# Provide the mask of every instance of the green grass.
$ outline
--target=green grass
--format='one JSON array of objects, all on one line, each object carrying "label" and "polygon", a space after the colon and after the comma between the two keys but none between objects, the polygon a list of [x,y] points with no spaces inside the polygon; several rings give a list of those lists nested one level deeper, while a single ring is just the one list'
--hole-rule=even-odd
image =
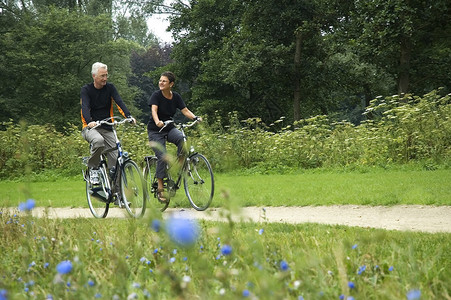
[{"label": "green grass", "polygon": [[[0,215],[0,266],[0,290],[5,289],[11,299],[43,299],[50,294],[55,299],[93,299],[97,296],[101,299],[126,299],[135,292],[137,297],[127,299],[145,299],[147,294],[152,299],[241,299],[247,291],[258,299],[298,299],[299,295],[307,299],[338,299],[340,295],[353,296],[357,299],[405,299],[408,292],[415,289],[421,290],[422,299],[443,299],[451,297],[448,290],[451,285],[451,235],[387,231],[339,226],[270,224],[264,223],[220,223],[204,221],[200,223],[200,238],[190,247],[181,247],[171,242],[164,230],[155,233],[149,226],[151,219],[138,220],[124,219],[36,219],[25,216],[11,216],[4,213]],[[56,265],[63,260],[71,260],[74,269],[68,274],[57,276]],[[221,247],[226,244],[232,247],[231,255],[221,255]],[[281,260],[288,264],[287,271],[280,268]],[[356,285],[352,290],[348,286],[348,281]],[[358,274],[364,265],[366,270]],[[160,216],[153,217],[161,220]]]},{"label": "green grass", "polygon": [[[296,206],[341,204],[374,205],[415,204],[428,205],[451,205],[451,170],[447,169],[426,171],[427,170],[397,170],[371,169],[366,171],[356,170],[351,171],[329,170],[311,170],[296,174],[276,175],[247,175],[215,174],[216,186],[216,194],[212,206],[221,207],[224,201],[221,195],[225,193],[236,199],[240,206]],[[87,207],[84,182],[81,177],[54,179],[50,181],[31,181],[27,182],[7,181],[0,181],[0,202],[5,206],[15,206],[26,198],[34,198],[39,206],[66,207]],[[171,206],[188,207],[188,202],[182,188],[175,198],[171,200]]]},{"label": "green grass", "polygon": [[[173,243],[164,229],[167,215],[152,211],[145,219],[65,219],[33,218],[26,214],[12,215],[0,209],[0,293],[6,291],[9,299],[45,299],[49,294],[55,299],[179,299],[297,299],[301,296],[305,299],[338,299],[340,295],[352,296],[356,299],[405,299],[410,290],[421,290],[421,299],[449,299],[451,282],[451,234],[388,231],[376,229],[310,224],[291,225],[274,223],[222,222],[200,221],[200,235],[194,245],[186,248]],[[366,204],[373,205],[418,204],[451,205],[451,170],[394,170],[372,169],[367,171],[313,170],[291,175],[244,175],[216,174],[217,193],[213,205],[224,207],[224,213],[232,215],[231,206],[327,205],[332,204]],[[53,178],[48,181],[0,181],[0,207],[14,206],[28,198],[34,198],[38,206],[67,207],[87,207],[82,178]],[[58,275],[55,268],[62,260],[71,260],[73,268],[69,274]],[[173,201],[173,205],[188,206],[182,189]],[[157,233],[148,226],[156,219],[162,224],[162,229]],[[221,247],[226,244],[232,247],[231,255],[221,255]],[[288,263],[286,271],[280,267],[281,261]],[[349,288],[349,282],[353,282],[356,288]]]}]

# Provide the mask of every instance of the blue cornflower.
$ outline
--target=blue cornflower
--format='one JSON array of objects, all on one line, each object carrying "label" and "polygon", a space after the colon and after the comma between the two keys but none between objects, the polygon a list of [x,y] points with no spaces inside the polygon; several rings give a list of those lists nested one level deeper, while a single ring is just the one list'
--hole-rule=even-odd
[{"label": "blue cornflower", "polygon": [[103,296],[99,293],[96,293],[95,296],[95,298],[100,298]]},{"label": "blue cornflower", "polygon": [[28,286],[32,286],[36,283],[32,280],[29,281],[29,282],[24,285]]},{"label": "blue cornflower", "polygon": [[263,228],[259,230],[259,235],[262,235],[264,233],[264,229]]},{"label": "blue cornflower", "polygon": [[245,289],[244,291],[243,289],[242,296],[245,297],[249,297],[250,293],[249,290]]},{"label": "blue cornflower", "polygon": [[169,263],[174,263],[176,259],[174,258],[176,257],[171,257],[169,261],[171,262]]},{"label": "blue cornflower", "polygon": [[346,295],[342,294],[339,296],[339,300],[344,300],[345,296]]},{"label": "blue cornflower", "polygon": [[160,220],[156,219],[154,219],[153,221],[152,219],[151,227],[155,232],[159,232],[161,227],[161,224]]},{"label": "blue cornflower", "polygon": [[412,289],[414,290],[411,290],[406,294],[407,300],[416,300],[421,298],[421,291],[417,289]]},{"label": "blue cornflower", "polygon": [[352,249],[356,249],[358,246],[359,245],[355,244],[352,246]]},{"label": "blue cornflower", "polygon": [[141,257],[140,260],[140,262],[144,262],[148,260],[144,257]]},{"label": "blue cornflower", "polygon": [[361,275],[366,269],[366,265],[362,265],[364,266],[359,267],[358,274],[359,275]]},{"label": "blue cornflower", "polygon": [[26,202],[23,202],[19,203],[19,207],[18,207],[20,211],[31,211],[35,206],[35,200],[33,199],[27,199]]},{"label": "blue cornflower", "polygon": [[388,270],[391,271],[395,270],[394,269],[393,265],[392,267],[391,265]]},{"label": "blue cornflower", "polygon": [[166,221],[166,230],[171,240],[177,244],[181,246],[189,246],[193,244],[198,240],[199,234],[200,229],[196,221],[182,218],[176,218],[172,217]]},{"label": "blue cornflower", "polygon": [[71,261],[67,260],[59,263],[56,268],[57,272],[61,274],[66,274],[72,271],[72,265]]},{"label": "blue cornflower", "polygon": [[350,289],[354,289],[355,287],[355,283],[351,281],[348,282],[348,286]]},{"label": "blue cornflower", "polygon": [[227,245],[224,245],[221,249],[221,253],[224,255],[230,255],[232,252],[232,248],[231,246],[226,244]]},{"label": "blue cornflower", "polygon": [[289,268],[288,263],[284,260],[280,261],[280,262],[279,266],[282,271],[287,271]]},{"label": "blue cornflower", "polygon": [[92,280],[88,280],[88,285],[92,287],[93,286],[95,285],[94,281]]},{"label": "blue cornflower", "polygon": [[48,300],[53,300],[53,296],[50,294],[48,294],[45,299]]}]

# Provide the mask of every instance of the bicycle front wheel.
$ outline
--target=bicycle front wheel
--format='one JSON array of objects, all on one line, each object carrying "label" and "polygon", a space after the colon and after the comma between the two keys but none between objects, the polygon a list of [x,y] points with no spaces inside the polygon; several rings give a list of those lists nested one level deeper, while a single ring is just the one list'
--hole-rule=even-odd
[{"label": "bicycle front wheel", "polygon": [[109,207],[108,195],[109,187],[105,183],[105,171],[104,167],[99,169],[100,185],[92,185],[89,179],[89,169],[86,169],[85,173],[86,189],[87,202],[91,212],[95,218],[104,218],[108,215]]},{"label": "bicycle front wheel", "polygon": [[123,202],[128,213],[133,217],[137,218],[143,216],[145,212],[146,204],[146,200],[147,194],[145,188],[144,182],[139,168],[133,160],[128,160],[124,162],[120,178],[120,189]]},{"label": "bicycle front wheel", "polygon": [[202,154],[196,153],[188,158],[188,164],[185,176],[184,177],[184,189],[189,201],[193,208],[199,211],[202,211],[208,208],[213,198],[214,192],[214,178],[212,169],[210,164],[206,158]]},{"label": "bicycle front wheel", "polygon": [[[143,172],[144,176],[144,180],[146,184],[147,192],[149,196],[149,200],[151,201],[151,205],[156,208],[163,212],[168,207],[169,203],[169,199],[166,201],[159,201],[157,196],[158,184],[156,177],[155,179],[157,161],[158,161],[157,157],[153,156],[145,157],[145,163]],[[155,200],[152,202],[152,195]]]}]

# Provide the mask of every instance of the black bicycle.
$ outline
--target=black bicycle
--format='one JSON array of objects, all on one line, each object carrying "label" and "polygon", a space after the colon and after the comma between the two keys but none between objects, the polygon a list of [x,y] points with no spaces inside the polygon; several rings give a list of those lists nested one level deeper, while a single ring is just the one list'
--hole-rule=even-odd
[{"label": "black bicycle", "polygon": [[[166,201],[160,201],[158,197],[158,182],[155,175],[158,158],[154,155],[145,157],[143,174],[149,194],[153,196],[156,200],[154,206],[159,208],[162,212],[168,207],[171,197],[175,196],[177,190],[181,187],[182,178],[185,192],[192,207],[199,211],[206,210],[211,204],[214,194],[214,175],[210,164],[205,156],[195,151],[193,146],[191,146],[188,154],[183,158],[182,165],[175,179],[171,176],[171,172],[167,172],[167,178],[163,178]],[[171,120],[167,120],[161,130],[173,122],[179,128],[183,135],[185,145],[187,141],[184,129],[192,126],[197,123],[197,120],[189,124],[176,124]],[[171,167],[168,164],[168,169]]]},{"label": "black bicycle", "polygon": [[[90,180],[90,169],[87,165],[89,157],[83,157],[83,164],[87,167],[83,172],[84,179],[86,182],[86,192],[88,204],[91,212],[96,218],[105,218],[108,213],[110,204],[115,203],[121,208],[125,207],[128,213],[135,218],[140,217],[145,213],[147,196],[146,191],[146,187],[139,167],[128,155],[128,153],[123,151],[120,140],[118,138],[116,130],[116,125],[134,121],[130,118],[123,119],[119,117],[112,117],[97,122],[95,128],[103,124],[111,125],[117,146],[102,153],[99,168],[99,184],[92,184]],[[106,154],[118,149],[118,156],[115,168],[109,171],[107,165]]]}]

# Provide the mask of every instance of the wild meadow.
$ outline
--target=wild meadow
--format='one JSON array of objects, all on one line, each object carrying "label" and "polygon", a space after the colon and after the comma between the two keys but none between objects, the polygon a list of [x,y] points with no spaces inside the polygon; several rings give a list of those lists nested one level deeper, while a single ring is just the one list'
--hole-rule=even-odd
[{"label": "wild meadow", "polygon": [[[25,203],[17,213],[0,212],[0,266],[0,299],[410,299],[449,299],[451,282],[451,234],[430,234],[311,224],[295,225],[268,223],[194,221],[179,217],[154,213],[143,219],[66,219],[32,218]],[[235,212],[231,207],[225,214],[230,215]],[[263,219],[265,212],[263,208],[261,212]]]},{"label": "wild meadow", "polygon": [[[68,125],[66,132],[58,132],[51,126],[38,126],[11,122],[2,124],[0,135],[0,269],[0,299],[327,299],[451,299],[451,234],[433,234],[311,224],[295,225],[264,222],[254,223],[232,221],[240,206],[252,205],[261,206],[262,220],[266,220],[264,206],[336,204],[390,205],[399,204],[450,205],[451,108],[449,95],[441,96],[438,91],[422,96],[376,98],[367,110],[368,120],[358,125],[321,116],[286,125],[282,119],[266,126],[257,119],[237,120],[232,113],[226,127],[209,115],[203,125],[188,133],[191,143],[211,161],[220,186],[213,205],[223,207],[227,222],[195,221],[151,210],[143,219],[57,219],[32,217],[30,211],[36,206],[85,206],[84,187],[81,178],[81,157],[87,155],[88,149],[76,126]],[[125,150],[138,162],[149,153],[144,126],[129,126],[120,130]],[[1,209],[6,205],[17,207],[15,211]],[[184,207],[182,203],[175,202],[176,207]]]}]

